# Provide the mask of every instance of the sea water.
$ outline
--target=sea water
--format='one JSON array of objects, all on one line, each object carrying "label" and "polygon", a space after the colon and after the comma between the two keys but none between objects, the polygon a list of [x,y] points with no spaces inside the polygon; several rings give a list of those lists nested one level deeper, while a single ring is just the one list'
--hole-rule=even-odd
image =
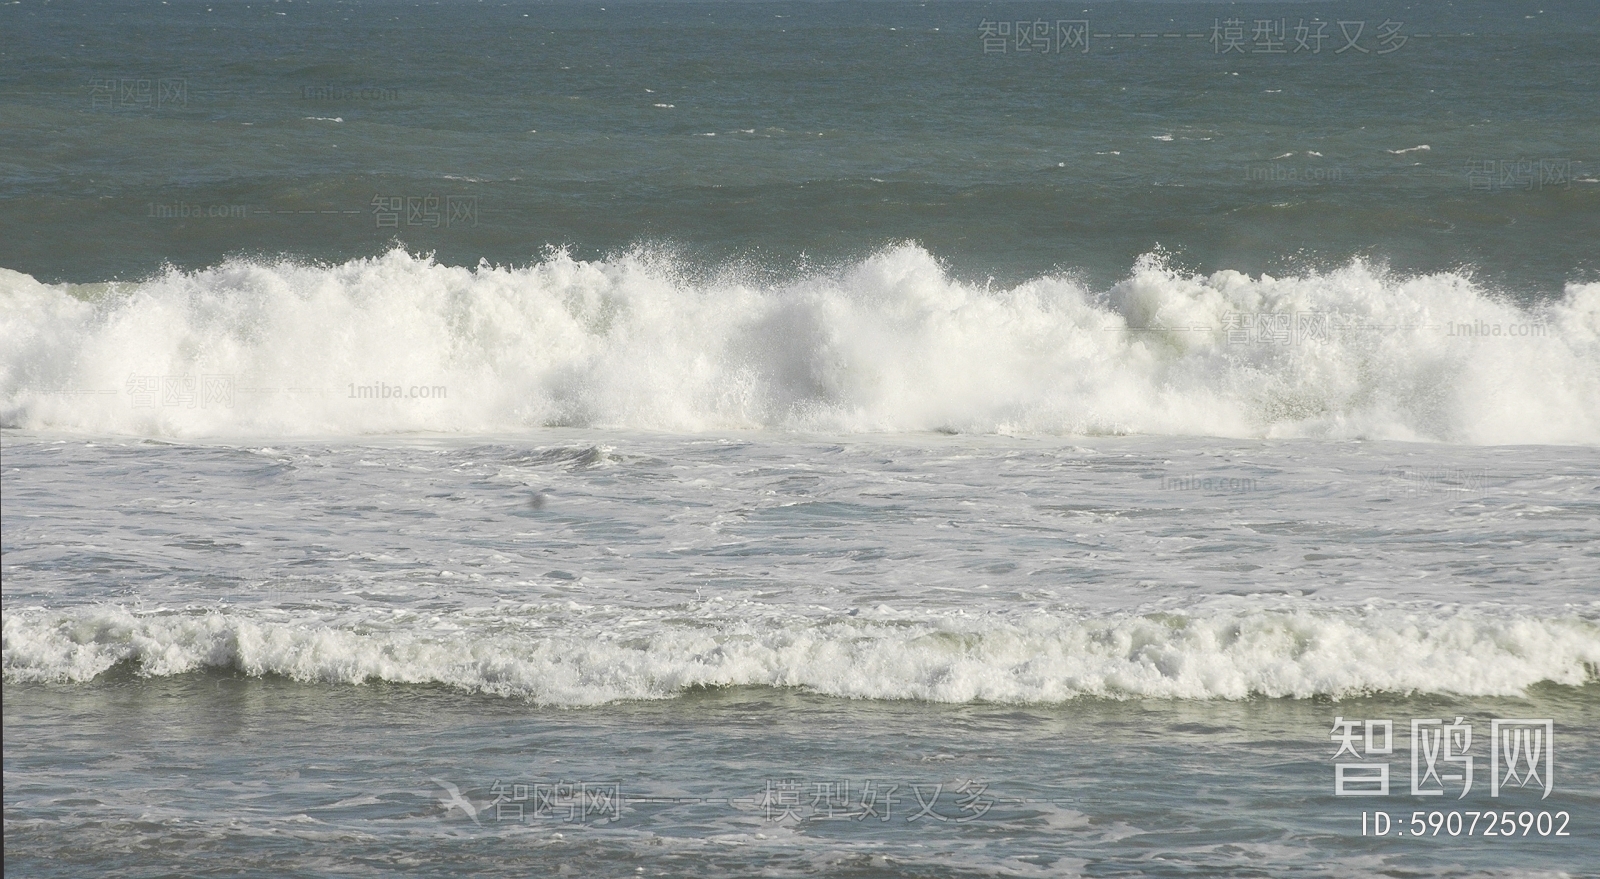
[{"label": "sea water", "polygon": [[3,521],[6,871],[24,875],[1315,876],[1593,876],[1600,852],[1600,310],[1596,7],[1586,3],[1325,4],[621,3],[22,3],[0,7],[0,517]]}]

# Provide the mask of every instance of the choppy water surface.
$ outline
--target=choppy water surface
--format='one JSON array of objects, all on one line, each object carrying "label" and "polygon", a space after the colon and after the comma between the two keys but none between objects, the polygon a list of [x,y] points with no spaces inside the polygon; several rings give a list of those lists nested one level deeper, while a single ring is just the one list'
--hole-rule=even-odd
[{"label": "choppy water surface", "polygon": [[[1589,450],[1155,438],[1032,439],[918,435],[846,439],[776,435],[690,437],[563,430],[541,442],[401,439],[248,445],[7,436],[4,500],[8,775],[8,857],[30,872],[66,875],[94,864],[133,873],[158,862],[269,873],[330,863],[495,873],[564,866],[612,875],[840,871],[857,875],[1237,873],[1255,864],[1298,876],[1401,869],[1441,875],[1547,867],[1574,873],[1592,854],[1594,671],[1600,652],[1593,587],[1595,458]],[[1431,809],[1519,805],[1576,820],[1571,838],[1361,838],[1359,813],[1421,802]],[[1403,796],[1410,720],[1437,717],[1476,725],[1477,783],[1466,800]],[[1549,798],[1520,785],[1488,797],[1490,722],[1532,716],[1555,723],[1559,775]],[[1335,718],[1390,719],[1398,733],[1390,798],[1333,797]]]},{"label": "choppy water surface", "polygon": [[62,877],[179,875],[1582,876],[1600,862],[1600,265],[1599,9],[1591,1],[1319,4],[857,2],[19,2],[0,5],[0,462],[7,874]]}]

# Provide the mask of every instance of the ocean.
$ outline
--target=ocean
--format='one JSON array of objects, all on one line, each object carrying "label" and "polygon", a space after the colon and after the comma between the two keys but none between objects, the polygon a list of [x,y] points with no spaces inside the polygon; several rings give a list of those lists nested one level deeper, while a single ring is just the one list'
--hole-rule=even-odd
[{"label": "ocean", "polygon": [[1600,877],[1600,6],[1592,2],[1315,3],[629,2],[16,1],[0,7],[0,536],[3,540],[4,869],[17,876],[975,876]]}]

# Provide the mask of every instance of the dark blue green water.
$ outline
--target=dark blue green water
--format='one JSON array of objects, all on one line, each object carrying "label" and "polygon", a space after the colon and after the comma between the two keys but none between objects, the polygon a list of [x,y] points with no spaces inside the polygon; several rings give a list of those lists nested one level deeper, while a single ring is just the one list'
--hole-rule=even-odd
[{"label": "dark blue green water", "polygon": [[[591,257],[642,245],[668,248],[709,269],[735,260],[782,274],[801,264],[852,261],[895,241],[916,240],[965,277],[1015,279],[1066,269],[1107,284],[1159,245],[1192,269],[1282,272],[1339,265],[1358,255],[1408,273],[1467,268],[1515,295],[1558,296],[1565,282],[1596,279],[1595,234],[1600,228],[1599,155],[1600,13],[1592,2],[1335,3],[1117,3],[1086,7],[1031,3],[761,3],[27,2],[0,7],[0,264],[52,282],[141,277],[166,263],[197,268],[232,254],[288,255],[334,261],[375,254],[396,240],[451,264],[528,263],[554,244]],[[1043,22],[1049,40],[985,37],[984,23]],[[1061,21],[1087,22],[1083,46],[1063,44]]]}]

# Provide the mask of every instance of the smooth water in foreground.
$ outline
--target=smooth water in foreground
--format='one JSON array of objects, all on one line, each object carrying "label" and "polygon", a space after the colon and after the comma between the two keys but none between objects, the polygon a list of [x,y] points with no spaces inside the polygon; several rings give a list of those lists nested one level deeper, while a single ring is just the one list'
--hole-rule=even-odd
[{"label": "smooth water in foreground", "polygon": [[[1593,780],[1600,771],[1595,688],[1540,687],[1516,699],[1441,697],[1229,701],[1086,699],[1058,706],[852,701],[760,687],[697,691],[672,700],[559,710],[428,686],[311,686],[220,671],[152,680],[117,673],[90,685],[10,684],[6,698],[8,867],[32,875],[448,875],[853,876],[1474,876],[1589,875],[1600,854]],[[1562,738],[1556,794],[1489,798],[1480,783],[1467,798],[1333,798],[1328,730],[1334,717],[1446,717],[1462,715],[1553,718]],[[1507,837],[1464,836],[1478,812],[1507,810],[1551,813],[1551,823]],[[1465,812],[1455,835],[1428,827],[1427,812]],[[1390,812],[1388,836],[1362,835],[1362,814]],[[1413,810],[1421,808],[1424,837],[1411,836]],[[1569,836],[1557,837],[1560,812],[1570,813]]]}]

